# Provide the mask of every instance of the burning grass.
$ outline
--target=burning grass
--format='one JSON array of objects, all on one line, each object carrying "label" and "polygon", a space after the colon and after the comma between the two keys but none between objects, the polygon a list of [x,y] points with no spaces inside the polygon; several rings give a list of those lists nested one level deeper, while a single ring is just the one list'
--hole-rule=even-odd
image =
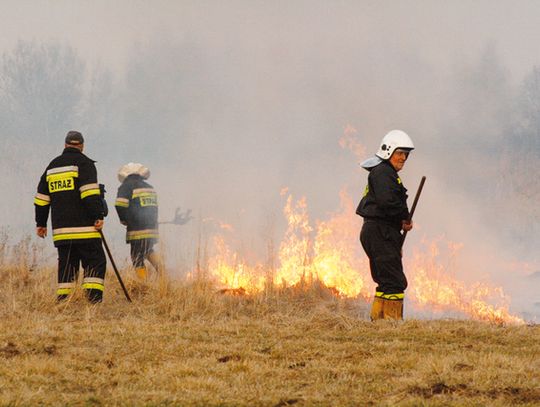
[{"label": "burning grass", "polygon": [[[141,286],[127,276],[126,281],[134,300],[132,304],[126,302],[111,272],[107,277],[105,303],[95,306],[89,305],[78,291],[67,304],[54,304],[54,269],[36,267],[30,255],[25,262],[0,261],[1,304],[0,359],[0,405],[229,405],[298,406],[307,405],[536,405],[540,399],[539,381],[540,363],[540,328],[536,326],[495,324],[470,321],[408,321],[401,323],[367,321],[367,305],[363,300],[341,297],[316,281],[295,287],[266,289],[250,295],[240,290],[220,291],[207,280],[196,279],[189,282],[176,282],[161,278]],[[27,241],[20,249],[33,251]]]}]

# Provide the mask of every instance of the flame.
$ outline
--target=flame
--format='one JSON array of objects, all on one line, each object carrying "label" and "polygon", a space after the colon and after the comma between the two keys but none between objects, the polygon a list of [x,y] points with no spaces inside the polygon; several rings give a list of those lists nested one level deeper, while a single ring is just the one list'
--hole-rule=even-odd
[{"label": "flame", "polygon": [[[510,300],[500,287],[492,287],[487,284],[477,283],[470,286],[452,276],[449,267],[444,267],[439,260],[440,252],[438,241],[433,241],[427,244],[429,254],[416,250],[412,261],[408,262],[409,277],[412,282],[407,294],[417,308],[427,308],[437,311],[453,311],[467,315],[474,319],[501,323],[505,322],[519,324],[525,323],[521,318],[511,315],[508,309]],[[448,247],[451,259],[464,245],[460,243],[449,242]],[[499,305],[491,305],[488,300],[499,300]]]},{"label": "flame", "polygon": [[[279,246],[276,269],[260,262],[253,265],[231,249],[222,235],[215,236],[213,241],[215,254],[208,262],[208,272],[224,289],[243,290],[248,294],[260,292],[270,284],[282,287],[302,286],[305,282],[318,281],[340,296],[370,298],[375,290],[370,278],[369,263],[360,246],[358,237],[361,226],[361,218],[355,215],[353,201],[345,189],[340,192],[340,206],[337,212],[329,214],[328,220],[316,222],[315,228],[310,221],[305,197],[296,200],[283,188],[282,194],[288,194],[283,211],[288,226]],[[469,286],[451,275],[451,264],[445,266],[440,248],[440,238],[424,244],[424,250],[415,250],[412,260],[405,258],[405,270],[410,285],[406,293],[407,302],[415,310],[427,310],[459,313],[478,320],[522,324],[523,320],[511,314],[508,310],[509,299],[500,288],[478,283]],[[450,260],[456,256],[464,244],[453,242],[447,242]]]},{"label": "flame", "polygon": [[352,152],[353,152],[358,159],[362,159],[365,158],[366,150],[364,146],[358,141],[357,137],[358,131],[352,126],[349,123],[344,129],[343,134],[339,140],[339,144],[341,148],[348,148]]},{"label": "flame", "polygon": [[265,285],[265,278],[260,266],[250,267],[244,260],[239,258],[238,254],[231,251],[222,236],[214,236],[214,246],[219,254],[209,259],[208,268],[210,277],[215,279],[221,286],[232,289],[244,289],[246,293],[251,294],[263,290]]}]

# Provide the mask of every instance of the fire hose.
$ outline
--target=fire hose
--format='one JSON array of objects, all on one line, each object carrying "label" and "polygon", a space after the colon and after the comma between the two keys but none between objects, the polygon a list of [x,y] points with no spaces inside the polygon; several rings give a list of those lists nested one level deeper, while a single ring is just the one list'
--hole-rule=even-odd
[{"label": "fire hose", "polygon": [[[426,176],[422,176],[418,189],[415,196],[411,210],[409,214],[408,222],[410,223],[412,220],[418,201],[423,188],[424,184],[426,180]],[[405,239],[407,235],[407,231],[403,231],[402,238],[402,246],[403,246]]]}]

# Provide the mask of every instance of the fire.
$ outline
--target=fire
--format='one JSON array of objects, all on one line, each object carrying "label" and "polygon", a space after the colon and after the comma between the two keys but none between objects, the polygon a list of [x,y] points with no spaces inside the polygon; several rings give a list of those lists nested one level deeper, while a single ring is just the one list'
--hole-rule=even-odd
[{"label": "fire", "polygon": [[210,259],[208,265],[208,269],[211,277],[217,280],[220,285],[226,288],[235,289],[242,289],[251,294],[263,290],[265,285],[265,279],[261,266],[251,267],[235,253],[230,250],[222,236],[216,236],[214,239],[214,244],[218,254]]},{"label": "fire", "polygon": [[[447,267],[443,267],[439,259],[440,252],[438,243],[434,241],[426,245],[430,254],[417,250],[411,262],[407,262],[406,267],[409,272],[409,278],[412,282],[407,294],[417,308],[427,308],[437,311],[453,311],[470,316],[474,319],[496,322],[503,322],[519,324],[525,323],[522,319],[511,315],[508,310],[509,299],[500,287],[492,287],[486,284],[476,283],[470,286],[452,276]],[[449,241],[448,246],[451,259],[464,246]],[[491,305],[488,301],[498,300],[500,305]]]},{"label": "fire", "polygon": [[[354,202],[344,189],[340,194],[340,206],[338,211],[330,214],[328,220],[314,222],[316,227],[310,222],[306,198],[295,199],[285,188],[282,193],[287,195],[283,213],[287,221],[287,228],[279,246],[276,270],[262,262],[252,265],[229,247],[223,235],[214,236],[215,255],[208,261],[208,273],[224,289],[243,290],[248,294],[255,294],[265,289],[269,284],[280,287],[294,287],[317,280],[340,296],[345,297],[370,299],[375,291],[370,277],[369,263],[361,248],[358,238],[362,220],[354,212]],[[424,245],[428,248],[422,251],[416,250],[411,259],[405,259],[405,270],[410,285],[406,293],[407,303],[414,309],[421,310],[425,309],[456,313],[475,319],[502,323],[524,323],[521,319],[510,314],[508,307],[509,300],[500,288],[478,283],[470,286],[451,276],[448,265],[444,267],[439,248],[440,242],[436,240]],[[448,246],[451,256],[459,251],[463,244],[449,242]],[[495,300],[499,301],[499,305],[490,305]]]},{"label": "fire", "polygon": [[352,125],[348,124],[345,128],[343,134],[339,140],[339,144],[341,148],[347,148],[354,153],[358,160],[365,158],[366,152],[365,148],[358,140],[356,136],[358,132]]}]

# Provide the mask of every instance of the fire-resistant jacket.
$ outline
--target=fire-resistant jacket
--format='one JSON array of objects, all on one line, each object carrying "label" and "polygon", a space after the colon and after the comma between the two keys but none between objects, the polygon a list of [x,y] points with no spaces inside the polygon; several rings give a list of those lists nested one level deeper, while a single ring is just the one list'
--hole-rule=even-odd
[{"label": "fire-resistant jacket", "polygon": [[103,218],[103,207],[100,189],[97,179],[97,173],[94,161],[87,157],[78,148],[66,147],[61,155],[52,160],[41,177],[39,182],[34,200],[36,226],[46,228],[50,207],[53,232],[53,241],[55,246],[73,243],[87,242],[92,239],[101,239],[100,235],[94,226],[95,221]]},{"label": "fire-resistant jacket", "polygon": [[158,208],[157,195],[152,186],[146,182],[139,174],[132,174],[125,179],[118,189],[117,197],[115,203],[115,207],[121,222],[127,226],[126,242],[144,239],[149,239],[155,242],[158,240]]},{"label": "fire-resistant jacket", "polygon": [[378,165],[370,169],[368,177],[368,184],[365,189],[364,194],[357,208],[356,213],[365,219],[381,221],[390,225],[400,230],[402,221],[408,219],[409,215],[407,204],[407,190],[403,185],[398,173],[388,161],[383,161]]}]

